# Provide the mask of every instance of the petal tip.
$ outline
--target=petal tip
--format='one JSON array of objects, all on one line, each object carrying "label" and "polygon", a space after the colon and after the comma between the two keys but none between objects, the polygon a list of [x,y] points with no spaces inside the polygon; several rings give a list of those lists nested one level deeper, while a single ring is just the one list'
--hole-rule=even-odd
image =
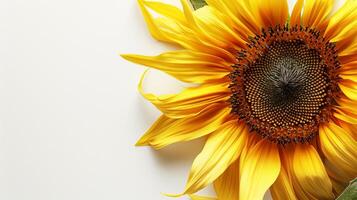
[{"label": "petal tip", "polygon": [[148,146],[149,144],[148,140],[144,138],[142,138],[138,140],[135,144],[135,146],[139,147],[140,146]]},{"label": "petal tip", "polygon": [[168,197],[172,197],[175,198],[180,197],[186,194],[183,193],[179,194],[172,194],[164,193],[160,193],[163,195]]}]

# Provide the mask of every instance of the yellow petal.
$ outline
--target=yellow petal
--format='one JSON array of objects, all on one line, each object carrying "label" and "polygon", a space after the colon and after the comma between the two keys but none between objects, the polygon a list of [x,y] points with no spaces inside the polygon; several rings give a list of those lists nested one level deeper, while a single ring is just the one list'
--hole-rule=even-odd
[{"label": "yellow petal", "polygon": [[227,200],[235,200],[239,199],[239,160],[237,160],[217,179],[214,183],[214,187],[218,197],[218,199]]},{"label": "yellow petal", "polygon": [[228,83],[222,83],[208,84],[195,87],[187,88],[181,92],[177,94],[163,95],[157,96],[153,94],[149,93],[145,93],[142,88],[143,81],[145,74],[145,72],[142,77],[138,87],[139,91],[143,96],[157,107],[161,111],[168,117],[173,118],[177,118],[190,117],[194,116],[198,114],[205,108],[211,105],[216,104],[227,104],[225,103],[229,98],[229,94]]},{"label": "yellow petal", "polygon": [[349,184],[342,183],[332,179],[331,180],[334,190],[335,196],[340,196],[341,194],[347,186]]},{"label": "yellow petal", "polygon": [[354,140],[357,141],[357,125],[352,124],[341,121],[340,120],[339,124]]},{"label": "yellow petal", "polygon": [[355,109],[357,106],[357,101],[353,101],[342,97],[337,100],[337,101],[339,105],[339,109],[340,108],[343,110],[352,111],[350,112],[357,113],[357,111]]},{"label": "yellow petal", "polygon": [[185,17],[182,11],[176,7],[172,5],[160,2],[152,1],[144,1],[144,3],[145,5],[159,14],[163,15],[164,16],[178,21],[182,23],[186,23]]},{"label": "yellow petal", "polygon": [[355,62],[345,63],[347,64],[342,64],[340,69],[339,72],[341,76],[341,74],[344,75],[350,75],[350,74],[352,75],[357,74],[357,61],[353,61]]},{"label": "yellow petal", "polygon": [[231,70],[230,65],[223,60],[218,57],[212,56],[204,53],[196,52],[188,50],[180,50],[178,51],[169,52],[156,56],[127,55],[122,55],[123,58],[132,62],[154,68],[165,72],[169,74],[182,81],[196,83],[202,83],[207,82],[212,80],[221,79],[228,75]]},{"label": "yellow petal", "polygon": [[335,13],[333,15],[329,21],[328,25],[325,32],[324,37],[331,42],[336,42],[344,38],[344,35],[348,34],[348,32],[355,30],[355,26],[349,26],[355,22],[357,15],[357,1],[353,0],[346,0],[345,4]]},{"label": "yellow petal", "polygon": [[[224,24],[224,22],[220,23],[216,22],[219,21],[217,17],[212,17],[211,9],[209,7],[205,7],[200,9],[195,12],[192,11],[191,7],[188,3],[188,0],[181,0],[181,2],[186,19],[190,27],[195,33],[204,45],[208,46],[212,46],[213,45],[217,47],[220,47],[220,51],[227,55],[229,57],[230,55],[232,59],[233,59],[235,51],[229,52],[228,47],[230,42],[226,40],[225,42],[219,40],[217,39],[225,36],[219,35],[209,34],[210,32],[210,26],[217,27],[216,30],[220,28],[222,29],[223,28],[219,26]],[[198,18],[199,17],[201,17],[201,24]],[[227,31],[228,27],[226,27]]]},{"label": "yellow petal", "polygon": [[270,189],[271,194],[274,200],[288,200],[286,199],[293,200],[297,200],[297,198],[295,194],[294,188],[293,188],[291,180],[288,174],[284,168],[282,167],[279,175],[277,179]]},{"label": "yellow petal", "polygon": [[[206,52],[210,54],[219,56],[227,60],[227,61],[234,62],[236,56],[224,48],[221,48],[211,41],[206,38],[201,36],[206,36],[206,32],[198,32],[196,28],[189,25],[196,24],[192,19],[195,19],[194,15],[192,10],[188,7],[187,2],[184,2],[187,6],[184,7],[184,13],[179,9],[164,3],[140,0],[138,0],[141,9],[148,26],[150,32],[153,37],[158,40],[175,44],[177,44],[187,49],[194,50],[199,50],[202,52]],[[154,18],[147,8],[151,8],[152,9],[163,16],[163,17]],[[209,38],[217,41],[214,37]],[[212,24],[216,26],[213,22]]]},{"label": "yellow petal", "polygon": [[296,26],[294,25],[300,26],[301,24],[301,13],[304,2],[304,0],[297,0],[297,2],[296,2],[292,12],[291,19],[290,17],[290,22],[291,26]]},{"label": "yellow petal", "polygon": [[152,146],[157,149],[159,149],[171,144],[178,142],[187,141],[195,139],[206,135],[211,133],[219,128],[226,121],[229,116],[230,109],[213,105],[203,111],[203,112],[196,116],[192,117],[177,119],[172,119],[165,116],[164,115],[159,118],[145,134],[137,143],[138,146],[148,145]]},{"label": "yellow petal", "polygon": [[248,132],[247,128],[241,123],[238,124],[237,120],[233,120],[226,123],[209,136],[205,145],[201,153],[197,157],[194,161],[191,170],[185,190],[183,194],[191,194],[203,188],[214,181],[216,179],[238,158],[246,140]]},{"label": "yellow petal", "polygon": [[355,81],[346,80],[342,80],[341,82],[340,80],[339,86],[342,91],[348,98],[352,100],[357,101],[357,83],[353,82]]},{"label": "yellow petal", "polygon": [[211,55],[214,55],[223,59],[232,64],[235,62],[235,55],[231,52],[224,48],[219,47],[215,44],[210,43],[207,39],[202,38],[202,35],[198,34],[196,30],[188,26],[183,25],[178,22],[168,18],[157,18],[156,21],[158,25],[162,28],[162,32],[166,34],[170,39],[170,40],[186,49],[187,49],[199,52],[204,52]]},{"label": "yellow petal", "polygon": [[265,28],[269,27],[273,27],[277,25],[284,25],[287,21],[289,13],[288,8],[288,4],[286,0],[276,0],[272,1],[260,0],[251,1],[251,4],[252,2],[254,9],[255,7],[257,11],[256,15],[260,16],[260,20],[263,24],[264,29]]},{"label": "yellow petal", "polygon": [[240,49],[246,47],[247,39],[247,34],[241,31],[237,31],[233,29],[233,25],[230,21],[226,16],[215,9],[208,6],[202,7],[204,8],[199,9],[195,12],[195,16],[197,16],[197,23],[201,31],[208,32],[207,39],[209,39],[217,45],[230,51],[234,53]]},{"label": "yellow petal", "polygon": [[191,199],[192,200],[218,200],[216,198],[208,197],[193,195],[189,195]]},{"label": "yellow petal", "polygon": [[341,192],[345,189],[349,182],[349,181],[353,179],[342,171],[337,168],[335,164],[332,163],[328,160],[326,160],[325,165],[326,170],[330,177],[334,190],[335,196],[339,196]]},{"label": "yellow petal", "polygon": [[357,80],[357,69],[351,69],[353,70],[346,71],[342,73],[339,75],[342,79],[346,79],[350,80],[354,81],[352,80]]},{"label": "yellow petal", "polygon": [[230,19],[232,19],[235,24],[235,28],[237,31],[241,30],[245,30],[248,34],[255,35],[252,33],[259,33],[261,29],[261,25],[259,21],[260,20],[256,18],[256,12],[255,14],[251,5],[250,1],[246,1],[226,0],[206,0],[206,1],[210,7],[213,7],[218,10],[222,13],[228,15]]},{"label": "yellow petal", "polygon": [[354,27],[353,31],[349,31],[348,35],[342,35],[343,39],[338,43],[337,44],[342,43],[340,42],[345,43],[345,45],[341,47],[337,45],[338,49],[338,55],[340,56],[357,55],[357,30],[354,28],[357,27],[357,19],[355,23],[348,25]]},{"label": "yellow petal", "polygon": [[302,16],[302,21],[304,26],[316,28],[322,27],[321,26],[327,18],[331,12],[333,7],[334,1],[332,0],[306,0],[305,2],[303,15]]},{"label": "yellow petal", "polygon": [[278,151],[276,145],[265,140],[262,140],[254,146],[248,153],[246,157],[242,163],[241,172],[240,182],[239,199],[250,200],[261,200],[265,193],[274,182],[277,178],[279,174],[281,165]]},{"label": "yellow petal", "polygon": [[[248,154],[253,148],[261,139],[257,134],[250,134],[241,153],[239,160],[240,163],[243,163],[246,158]],[[239,171],[241,172],[243,165],[241,164],[239,166]],[[239,176],[241,177],[241,173],[240,172]]]},{"label": "yellow petal", "polygon": [[324,163],[325,165],[326,170],[331,179],[333,179],[340,182],[348,183],[351,179],[350,175],[349,175],[339,168],[335,163],[331,163],[331,161],[327,159],[326,159]]},{"label": "yellow petal", "polygon": [[356,110],[352,110],[352,112],[347,108],[335,108],[336,112],[333,115],[337,118],[343,121],[353,124],[357,124],[357,114],[353,112],[357,112]]},{"label": "yellow petal", "polygon": [[357,175],[357,143],[345,130],[338,126],[334,122],[330,122],[328,125],[320,128],[320,133],[319,140],[320,138],[321,149],[328,160],[333,164],[341,171],[345,173],[349,174],[351,179]]},{"label": "yellow petal", "polygon": [[298,179],[297,178],[294,173],[294,163],[293,165],[294,158],[295,146],[293,145],[289,145],[285,147],[284,148],[281,152],[281,159],[283,164],[282,164],[286,170],[286,172],[291,181],[291,184],[294,190],[297,199],[302,200],[318,200],[317,198],[311,195],[305,191],[303,189],[299,183]]},{"label": "yellow petal", "polygon": [[333,199],[334,197],[332,190],[332,185],[324,166],[317,152],[313,146],[308,144],[304,145],[299,143],[296,147],[293,159],[293,171],[298,183],[305,192],[313,196],[318,199]]},{"label": "yellow petal", "polygon": [[170,42],[170,41],[166,36],[166,35],[162,33],[162,32],[153,18],[149,12],[146,8],[143,0],[138,0],[139,5],[145,20],[147,24],[149,30],[151,34],[155,39],[160,40],[158,41]]},{"label": "yellow petal", "polygon": [[339,60],[342,65],[347,64],[353,62],[357,60],[357,54],[353,54],[351,55],[347,55],[339,56]]},{"label": "yellow petal", "polygon": [[191,29],[195,31],[198,36],[203,39],[204,43],[206,40],[211,42],[216,45],[218,44],[222,44],[217,39],[211,36],[204,30],[202,30],[202,29],[196,18],[196,17],[194,14],[194,12],[189,4],[187,0],[181,0],[181,3],[183,8],[184,14],[189,25]]}]

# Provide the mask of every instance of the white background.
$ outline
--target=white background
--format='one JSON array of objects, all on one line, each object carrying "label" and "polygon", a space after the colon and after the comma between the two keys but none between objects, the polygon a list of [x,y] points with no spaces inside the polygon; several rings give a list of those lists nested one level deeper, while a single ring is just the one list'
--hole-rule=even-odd
[{"label": "white background", "polygon": [[[151,200],[170,199],[159,193],[180,193],[183,189],[191,163],[202,147],[203,140],[174,145],[160,151],[154,151],[145,147],[134,147],[135,142],[160,114],[155,108],[140,97],[137,91],[137,83],[144,68],[127,62],[117,55],[121,53],[137,53],[149,55],[155,55],[170,48],[151,39],[135,0],[30,0],[1,0],[0,9],[0,200],[116,200],[120,199],[137,200]],[[162,92],[175,91],[183,85],[161,74],[155,72],[149,76],[147,81],[149,90]],[[210,189],[202,193],[214,195]]]}]

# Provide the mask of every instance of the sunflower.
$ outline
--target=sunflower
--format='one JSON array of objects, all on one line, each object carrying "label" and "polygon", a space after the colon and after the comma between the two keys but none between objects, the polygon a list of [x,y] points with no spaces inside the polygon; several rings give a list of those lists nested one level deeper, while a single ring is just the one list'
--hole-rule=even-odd
[{"label": "sunflower", "polygon": [[[137,145],[149,145],[156,149],[178,142],[187,141],[206,136],[206,142],[201,152],[194,161],[184,190],[181,195],[192,195],[212,182],[219,200],[255,200],[262,199],[266,191],[270,189],[273,199],[333,199],[339,195],[348,182],[357,175],[357,22],[357,0],[348,0],[335,12],[333,8],[336,3],[332,0],[298,0],[290,15],[286,0],[267,1],[263,0],[207,0],[208,5],[194,11],[186,0],[181,0],[182,9],[160,2],[139,0],[139,4],[151,34],[157,40],[179,46],[179,50],[167,52],[157,56],[121,55],[127,60],[165,72],[181,81],[196,84],[178,93],[159,96],[144,92],[140,80],[139,89],[143,96],[152,103],[163,113],[139,141]],[[203,197],[192,196],[193,199],[212,199]],[[159,14],[153,17],[152,10]]]}]

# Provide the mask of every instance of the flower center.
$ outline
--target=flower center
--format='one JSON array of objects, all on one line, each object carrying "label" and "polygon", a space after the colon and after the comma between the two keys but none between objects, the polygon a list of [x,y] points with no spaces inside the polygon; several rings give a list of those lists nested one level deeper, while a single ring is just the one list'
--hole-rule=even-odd
[{"label": "flower center", "polygon": [[287,126],[310,122],[314,116],[318,114],[320,108],[325,102],[327,82],[324,72],[324,68],[318,53],[314,50],[308,49],[305,44],[299,41],[288,42],[282,41],[274,43],[269,46],[269,50],[248,68],[244,72],[244,86],[247,100],[250,105],[253,115],[265,122],[268,122],[276,126]]},{"label": "flower center", "polygon": [[233,66],[234,70],[230,75],[232,82],[231,87],[232,95],[230,100],[233,113],[246,122],[252,130],[263,137],[280,144],[284,144],[292,142],[309,142],[318,132],[319,124],[326,122],[331,116],[331,108],[340,92],[337,85],[338,77],[337,70],[340,65],[337,59],[335,48],[333,44],[328,42],[313,29],[299,27],[287,28],[278,26],[267,31],[263,30],[261,34],[251,39],[251,43],[247,44],[248,48],[238,53],[236,65]]}]

